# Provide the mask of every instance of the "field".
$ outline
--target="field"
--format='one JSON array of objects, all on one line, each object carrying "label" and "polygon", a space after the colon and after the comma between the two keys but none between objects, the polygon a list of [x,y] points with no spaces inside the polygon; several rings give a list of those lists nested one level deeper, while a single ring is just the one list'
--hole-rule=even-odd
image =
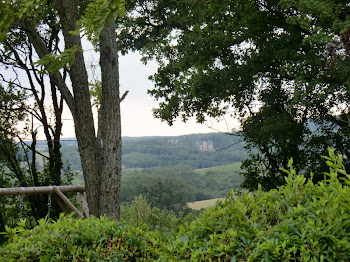
[{"label": "field", "polygon": [[213,167],[207,168],[193,170],[196,172],[202,175],[204,175],[209,171],[211,171],[217,173],[222,173],[237,172],[237,174],[240,170],[240,168],[241,162],[236,162],[236,163],[225,165]]},{"label": "field", "polygon": [[210,207],[214,207],[216,204],[218,200],[222,200],[224,198],[217,198],[213,199],[199,201],[191,202],[187,204],[189,208],[191,208],[195,210],[201,210],[199,209]]}]

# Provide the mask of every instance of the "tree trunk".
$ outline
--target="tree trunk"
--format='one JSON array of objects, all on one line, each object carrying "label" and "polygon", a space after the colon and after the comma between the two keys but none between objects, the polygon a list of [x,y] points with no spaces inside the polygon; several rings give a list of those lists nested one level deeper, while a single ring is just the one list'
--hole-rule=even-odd
[{"label": "tree trunk", "polygon": [[[72,84],[74,96],[74,108],[70,108],[74,120],[76,137],[78,144],[84,177],[87,194],[87,200],[91,214],[97,216],[102,215],[99,211],[99,206],[98,197],[100,193],[100,180],[101,176],[100,169],[100,148],[96,138],[91,105],[88,83],[88,77],[82,52],[75,52],[75,61],[69,70],[69,74]],[[80,36],[70,33],[76,30],[76,23],[78,19],[78,10],[79,0],[56,0],[54,3],[57,9],[62,27],[62,31],[64,36],[65,50],[75,46],[82,47]]]},{"label": "tree trunk", "polygon": [[[115,29],[115,23],[113,22],[105,27],[100,38],[100,60],[102,79],[102,99],[100,111],[99,127],[101,125],[101,139],[99,142],[96,137],[92,113],[88,83],[88,78],[83,55],[80,51],[75,54],[75,62],[70,69],[70,78],[72,83],[74,96],[74,108],[71,109],[74,120],[77,140],[81,159],[85,182],[90,213],[97,216],[105,214],[110,218],[119,219],[119,197],[121,162],[121,145],[119,83],[118,60]],[[63,0],[56,0],[55,3],[60,17],[65,44],[65,49],[77,46],[81,47],[81,41],[80,36],[74,35],[69,32],[75,31],[78,14],[78,7],[79,1]]]},{"label": "tree trunk", "polygon": [[119,219],[119,213],[120,207],[119,203],[120,193],[121,155],[121,124],[120,107],[119,84],[119,74],[118,51],[116,42],[115,23],[111,21],[103,30],[100,37],[100,63],[102,78],[102,97],[101,106],[99,114],[99,126],[101,134],[101,141],[102,159],[101,172],[102,176],[101,183],[101,190],[102,194],[99,196],[100,208],[101,213],[106,215],[110,218]]},{"label": "tree trunk", "polygon": [[[105,214],[110,218],[119,219],[119,196],[121,164],[121,138],[119,84],[118,59],[116,42],[115,25],[113,21],[103,29],[100,39],[100,47],[101,57],[100,61],[102,78],[102,98],[99,121],[101,136],[100,140],[96,137],[89,91],[87,72],[82,52],[75,52],[75,63],[68,69],[73,91],[72,95],[59,71],[50,75],[50,79],[60,91],[68,106],[73,116],[77,141],[82,165],[89,208],[91,214],[97,216]],[[80,36],[70,33],[76,30],[76,23],[78,19],[78,0],[55,0],[54,4],[58,12],[66,49],[82,46]],[[16,20],[15,24],[25,30],[39,57],[41,58],[50,53],[34,25],[29,21]]]},{"label": "tree trunk", "polygon": [[52,157],[52,163],[50,163],[50,173],[55,175],[56,176],[54,181],[55,185],[61,185],[61,170],[63,166],[62,160],[62,156],[60,150],[61,146],[60,137],[61,139],[62,123],[63,100],[62,96],[58,102],[57,91],[55,85],[51,82],[50,84],[54,111],[55,119],[55,124],[52,136],[53,140],[53,144],[52,155],[50,155],[50,161]]}]

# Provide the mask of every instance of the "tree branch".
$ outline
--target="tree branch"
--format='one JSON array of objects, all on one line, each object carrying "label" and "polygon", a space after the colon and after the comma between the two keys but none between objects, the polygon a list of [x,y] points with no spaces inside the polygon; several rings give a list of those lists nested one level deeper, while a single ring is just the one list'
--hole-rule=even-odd
[{"label": "tree branch", "polygon": [[[50,53],[42,39],[40,35],[37,31],[33,24],[30,21],[18,20],[19,19],[15,20],[14,24],[27,33],[29,40],[33,45],[39,57],[39,58],[43,58]],[[50,77],[62,94],[68,106],[72,112],[75,112],[75,103],[74,98],[72,94],[68,88],[61,75],[59,72],[56,72],[52,74],[51,73]]]},{"label": "tree branch", "polygon": [[122,96],[121,95],[120,102],[122,102],[123,101],[129,92],[127,89]]},{"label": "tree branch", "polygon": [[[31,147],[24,142],[18,135],[17,137],[20,141],[22,145],[24,145],[30,149],[32,151]],[[49,157],[44,155],[44,154],[41,153],[35,150],[35,154],[36,153],[42,156],[42,157],[46,157],[44,158],[49,159]]]}]

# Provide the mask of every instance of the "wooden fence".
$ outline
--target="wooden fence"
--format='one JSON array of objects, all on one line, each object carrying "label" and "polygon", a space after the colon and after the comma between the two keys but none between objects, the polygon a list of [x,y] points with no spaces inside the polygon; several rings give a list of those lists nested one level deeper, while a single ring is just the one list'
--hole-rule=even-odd
[{"label": "wooden fence", "polygon": [[[63,212],[67,213],[63,203],[64,203],[80,217],[89,217],[89,211],[87,203],[83,192],[85,192],[85,185],[66,185],[64,186],[50,186],[28,187],[20,187],[4,188],[0,188],[0,196],[11,195],[17,195],[40,194],[53,194],[56,196],[55,199],[58,205]],[[82,205],[83,210],[81,213],[74,205],[64,194],[69,192],[78,192],[78,197]]]}]

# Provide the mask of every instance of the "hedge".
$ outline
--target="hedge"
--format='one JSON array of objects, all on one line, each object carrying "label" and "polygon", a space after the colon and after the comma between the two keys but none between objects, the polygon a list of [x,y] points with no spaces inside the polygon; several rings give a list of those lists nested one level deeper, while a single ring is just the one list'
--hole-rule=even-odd
[{"label": "hedge", "polygon": [[286,185],[265,193],[259,188],[256,192],[237,195],[232,193],[224,200],[218,203],[215,208],[209,209],[192,222],[184,222],[177,232],[171,233],[152,229],[144,225],[134,226],[109,220],[105,217],[84,219],[62,216],[57,222],[43,220],[33,229],[26,229],[23,220],[17,228],[7,229],[8,242],[0,248],[0,257],[5,261],[350,261],[350,176],[346,173],[341,156],[337,155],[330,148],[329,157],[325,157],[330,171],[325,174],[325,180],[317,184],[297,173],[290,162],[290,168],[287,172]]}]

